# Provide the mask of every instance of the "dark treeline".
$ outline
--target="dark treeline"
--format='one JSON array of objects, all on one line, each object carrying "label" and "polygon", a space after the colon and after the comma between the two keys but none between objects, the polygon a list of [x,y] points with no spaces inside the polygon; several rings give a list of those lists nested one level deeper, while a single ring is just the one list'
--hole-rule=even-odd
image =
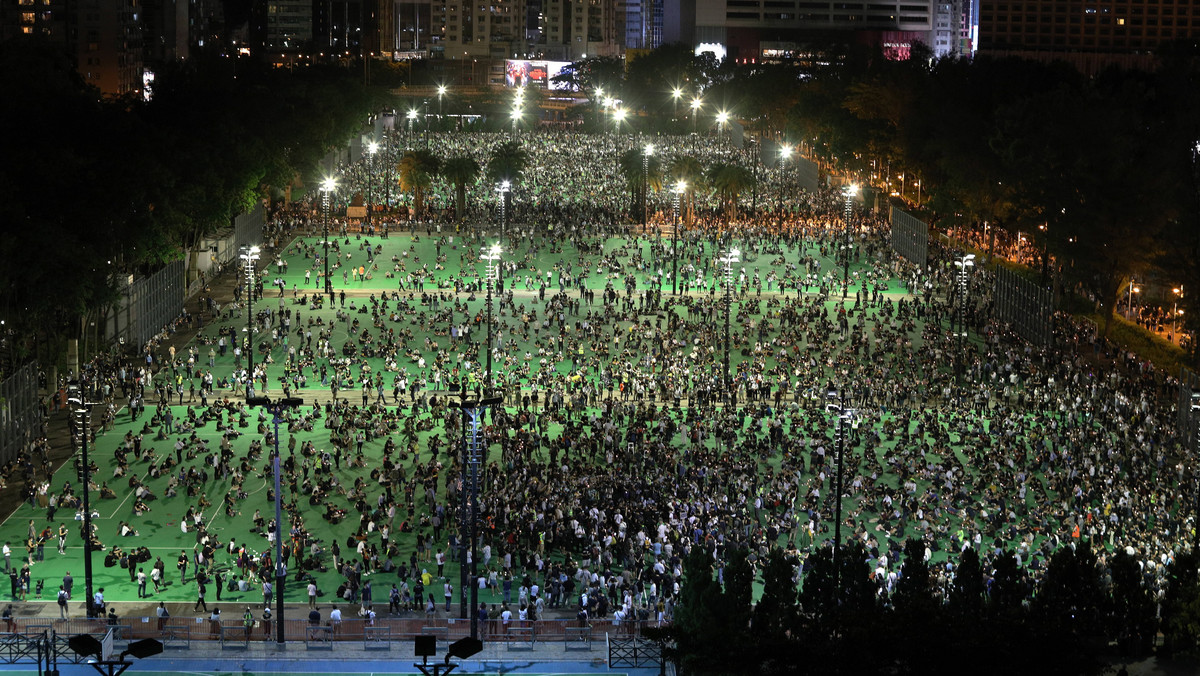
[{"label": "dark treeline", "polygon": [[80,337],[84,327],[99,322],[114,301],[117,283],[127,274],[150,271],[181,256],[206,235],[231,224],[231,218],[267,194],[270,187],[281,188],[312,170],[327,151],[347,139],[375,106],[378,95],[337,67],[278,72],[239,60],[205,54],[158,72],[152,101],[104,98],[82,81],[63,54],[37,41],[13,40],[0,45],[0,81],[6,94],[0,102],[0,123],[6,131],[0,143],[0,219],[6,235],[0,239],[0,313],[15,343],[14,362],[34,354],[53,359],[66,338]]}]

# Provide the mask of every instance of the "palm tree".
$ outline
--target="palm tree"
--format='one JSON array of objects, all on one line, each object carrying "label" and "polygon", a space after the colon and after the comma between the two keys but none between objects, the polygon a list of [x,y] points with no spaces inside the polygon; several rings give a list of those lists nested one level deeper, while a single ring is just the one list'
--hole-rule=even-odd
[{"label": "palm tree", "polygon": [[507,141],[498,145],[493,151],[492,155],[488,160],[486,172],[489,181],[496,183],[504,181],[515,183],[519,180],[528,164],[528,153],[523,149],[519,141]]},{"label": "palm tree", "polygon": [[630,212],[635,209],[644,210],[648,193],[648,189],[661,190],[662,184],[662,168],[660,159],[652,154],[647,160],[643,150],[634,148],[623,152],[618,159],[618,169],[626,181],[630,191]]},{"label": "palm tree", "polygon": [[726,209],[726,220],[732,220],[736,215],[737,198],[740,192],[755,185],[755,177],[751,171],[742,166],[722,163],[715,163],[710,165],[706,173],[706,182],[719,194]]},{"label": "palm tree", "polygon": [[443,163],[441,173],[445,179],[454,185],[456,198],[456,220],[461,220],[465,213],[465,206],[466,186],[475,182],[479,177],[481,170],[479,163],[474,159],[468,156],[457,156],[448,159]]},{"label": "palm tree", "polygon": [[700,186],[704,179],[703,167],[696,158],[689,156],[677,156],[671,163],[668,170],[673,182],[684,181],[686,186],[683,198],[682,210],[686,204],[686,213],[682,216],[686,225],[690,225],[694,218],[695,191]]},{"label": "palm tree", "polygon": [[425,149],[408,150],[402,157],[398,166],[401,189],[414,192],[414,216],[423,213],[425,190],[433,183],[433,178],[439,171],[440,160],[430,151]]}]

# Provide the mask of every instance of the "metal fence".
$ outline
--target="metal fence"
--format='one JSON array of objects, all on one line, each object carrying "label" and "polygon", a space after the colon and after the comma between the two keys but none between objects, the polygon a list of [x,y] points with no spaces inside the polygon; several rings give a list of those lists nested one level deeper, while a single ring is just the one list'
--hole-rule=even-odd
[{"label": "metal fence", "polygon": [[185,277],[186,261],[178,260],[168,264],[153,274],[133,281],[123,289],[119,306],[111,318],[109,337],[114,342],[122,342],[128,347],[142,347],[157,334],[182,311],[187,289]]},{"label": "metal fence", "polygon": [[[285,636],[288,641],[325,644],[329,642],[405,642],[421,635],[435,635],[439,642],[448,643],[470,635],[470,619],[425,618],[413,613],[405,617],[377,617],[374,622],[356,617],[332,623],[327,619],[315,625],[305,619],[285,619]],[[252,621],[246,633],[246,624],[240,617],[213,621],[206,618],[149,618],[121,618],[117,624],[116,641],[122,644],[146,638],[162,639],[170,648],[187,649],[192,643],[206,641],[273,642],[277,638],[275,622]],[[514,619],[506,624],[499,619],[479,623],[480,638],[487,641],[513,643],[530,641],[533,636],[537,643],[585,643],[590,646],[592,635],[597,634],[623,639],[641,638],[644,627],[657,625],[652,621],[625,621],[615,624],[610,620],[593,620],[582,628],[578,620],[554,620],[522,621]],[[45,618],[14,618],[9,633],[24,634],[39,633],[51,627],[60,638],[82,633],[103,636],[110,626],[106,620],[79,618],[49,620]]]},{"label": "metal fence", "polygon": [[31,362],[19,368],[9,377],[0,383],[0,462],[6,463],[13,459],[39,434],[42,417],[42,409],[39,403],[38,376],[37,363]]},{"label": "metal fence", "polygon": [[997,318],[1009,324],[1023,339],[1042,347],[1048,347],[1053,341],[1053,314],[1054,310],[1053,295],[1050,289],[1043,288],[1012,270],[1004,267],[998,267],[996,273],[994,300]]},{"label": "metal fence", "polygon": [[891,243],[894,251],[910,261],[922,267],[926,265],[928,258],[929,229],[926,223],[898,208],[892,206],[891,215]]},{"label": "metal fence", "polygon": [[1186,367],[1182,367],[1180,375],[1179,396],[1177,412],[1177,425],[1178,433],[1184,444],[1193,454],[1200,453],[1200,409],[1192,408],[1200,402],[1192,400],[1194,396],[1200,393],[1200,375]]},{"label": "metal fence", "polygon": [[232,244],[234,255],[244,246],[254,246],[261,245],[263,240],[263,228],[265,221],[265,210],[261,201],[257,201],[252,209],[239,215],[234,218],[234,236]]}]

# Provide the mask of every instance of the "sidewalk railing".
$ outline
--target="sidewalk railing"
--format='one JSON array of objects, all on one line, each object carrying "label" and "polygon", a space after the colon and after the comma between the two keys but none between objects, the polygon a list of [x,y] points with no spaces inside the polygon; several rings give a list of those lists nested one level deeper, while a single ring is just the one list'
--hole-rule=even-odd
[{"label": "sidewalk railing", "polygon": [[[229,640],[236,636],[237,642],[276,641],[277,624],[255,620],[248,629],[242,619],[214,620],[203,618],[123,618],[115,626],[102,619],[79,619],[14,618],[9,634],[40,633],[50,627],[60,638],[83,633],[102,637],[110,627],[118,630],[118,640],[122,643],[148,638],[166,639],[173,648],[185,649],[196,642]],[[324,618],[319,624],[310,624],[307,619],[284,620],[286,640],[299,642],[318,638],[323,642],[350,642],[411,641],[415,636],[433,634],[441,641],[454,641],[470,635],[470,619],[413,617],[377,617],[374,622],[357,618],[332,622]],[[629,638],[640,637],[645,626],[657,626],[655,622],[623,621],[616,625],[609,619],[594,620],[582,627],[577,620],[558,619],[529,621],[489,619],[478,626],[481,639],[497,641],[529,641],[533,635],[538,643],[577,643],[602,634]]]}]

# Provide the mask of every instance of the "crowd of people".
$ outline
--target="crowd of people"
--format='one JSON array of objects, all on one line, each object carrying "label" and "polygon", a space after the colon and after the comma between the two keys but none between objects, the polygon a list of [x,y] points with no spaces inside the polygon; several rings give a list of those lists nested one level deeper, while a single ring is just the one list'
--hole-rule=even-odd
[{"label": "crowd of people", "polygon": [[[962,315],[972,335],[969,350],[958,349],[951,326],[959,306],[951,251],[934,246],[931,265],[916,267],[892,253],[884,224],[862,213],[847,234],[838,193],[789,191],[785,211],[726,220],[719,205],[702,208],[671,250],[674,232],[631,225],[622,215],[628,193],[614,166],[623,140],[546,132],[526,137],[532,166],[506,242],[514,253],[495,281],[490,343],[485,312],[486,267],[476,254],[495,231],[438,232],[438,222],[393,224],[392,237],[434,238],[439,255],[420,266],[399,256],[390,262],[378,237],[341,231],[330,255],[338,304],[329,307],[319,292],[323,250],[308,239],[286,239],[307,224],[304,208],[277,217],[281,261],[313,273],[308,287],[260,304],[251,345],[240,339],[240,304],[209,301],[205,332],[183,349],[149,346],[142,360],[99,356],[78,375],[114,419],[123,400],[131,420],[141,420],[140,402],[156,401],[140,431],[124,435],[111,468],[96,469],[93,487],[102,497],[110,480],[136,495],[119,531],[95,535],[100,547],[133,538],[158,497],[185,498],[190,515],[179,526],[196,537],[196,548],[179,556],[184,580],[191,564],[202,600],[206,581],[243,590],[269,584],[274,539],[285,538],[284,562],[314,600],[319,585],[369,614],[384,584],[390,612],[437,612],[436,596],[460,594],[446,565],[476,564],[474,585],[503,599],[482,616],[535,619],[547,609],[568,608],[582,618],[668,620],[681,583],[682,560],[694,546],[710,551],[718,576],[730,548],[748,547],[758,562],[773,548],[787,548],[797,566],[832,537],[837,471],[845,477],[842,534],[865,543],[882,596],[894,587],[906,538],[923,539],[940,594],[953,586],[955,553],[973,546],[987,564],[1003,551],[1016,551],[1032,591],[1053,549],[1088,539],[1106,557],[1125,550],[1140,558],[1149,588],[1162,591],[1164,566],[1193,539],[1194,471],[1179,460],[1170,379],[1110,345],[1092,330],[1060,317],[1055,348],[1033,348],[993,318],[988,272],[980,269]],[[450,402],[465,391],[486,391],[494,383],[505,403],[489,410],[480,434],[490,451],[482,469],[477,562],[460,556],[461,414]],[[275,432],[265,411],[248,408],[239,396],[248,381],[259,391],[320,393],[323,401],[286,413],[281,449],[286,514],[283,525],[262,517],[246,483],[269,472]],[[504,135],[442,134],[427,140],[436,153],[485,155]],[[79,504],[71,481],[52,486],[46,471],[28,473],[32,497],[66,510]],[[252,520],[257,541],[241,542],[208,529],[214,510]],[[354,288],[348,272],[360,264],[387,275],[388,290]],[[322,519],[347,536],[321,541],[308,526]],[[711,160],[735,155],[729,148],[681,148]],[[844,424],[846,468],[836,467],[838,431]],[[297,435],[327,430],[328,442],[297,442]],[[563,254],[566,264],[541,268],[544,252]],[[195,432],[213,428],[222,440],[212,448]],[[223,498],[209,497],[218,478],[232,486]],[[728,269],[721,259],[736,246],[742,257]],[[254,372],[242,363],[247,349],[256,353]],[[472,196],[481,205],[490,189],[483,185]]]}]

